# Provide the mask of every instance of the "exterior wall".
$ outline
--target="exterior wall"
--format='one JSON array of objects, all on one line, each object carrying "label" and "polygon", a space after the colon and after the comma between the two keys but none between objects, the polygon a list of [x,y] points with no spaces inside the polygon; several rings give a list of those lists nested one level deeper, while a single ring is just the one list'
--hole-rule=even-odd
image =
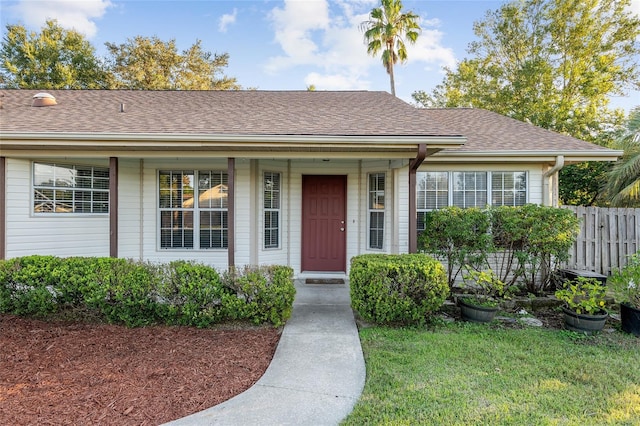
[{"label": "exterior wall", "polygon": [[[105,214],[96,215],[70,214],[46,214],[34,215],[32,207],[32,160],[6,158],[6,195],[7,199],[6,224],[6,257],[10,258],[35,254],[63,256],[109,256],[109,216]],[[68,161],[54,160],[59,163],[80,164],[108,166],[108,159],[84,159]]]},{"label": "exterior wall", "polygon": [[[346,212],[346,238],[347,274],[351,257],[363,253],[403,253],[408,251],[409,210],[408,171],[407,160],[348,160],[330,159],[253,160],[240,158],[235,163],[236,205],[235,265],[239,267],[251,264],[284,264],[292,266],[296,275],[301,275],[301,217],[302,175],[347,175]],[[119,222],[118,253],[119,257],[161,262],[182,259],[188,259],[212,265],[222,270],[227,267],[227,250],[159,249],[158,170],[227,170],[227,158],[205,159],[151,159],[119,158]],[[49,254],[63,256],[109,256],[109,215],[33,215],[32,210],[32,161],[6,158],[7,202],[7,258],[32,254]],[[543,203],[543,164],[476,164],[464,165],[439,163],[429,164],[428,157],[419,171],[526,171],[528,175],[528,203]],[[263,184],[264,172],[281,172],[280,245],[276,248],[264,248]],[[369,249],[368,192],[368,174],[386,173],[384,242],[382,250]],[[76,164],[108,165],[108,158],[67,161]]]}]

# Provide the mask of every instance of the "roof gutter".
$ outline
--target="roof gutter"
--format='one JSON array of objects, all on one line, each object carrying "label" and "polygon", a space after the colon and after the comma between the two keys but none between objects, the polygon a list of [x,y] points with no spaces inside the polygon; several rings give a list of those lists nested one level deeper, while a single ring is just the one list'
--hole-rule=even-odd
[{"label": "roof gutter", "polygon": [[557,174],[564,166],[565,160],[563,155],[558,155],[556,158],[555,164],[543,174],[543,205],[557,207],[558,205],[558,182],[559,180]]}]

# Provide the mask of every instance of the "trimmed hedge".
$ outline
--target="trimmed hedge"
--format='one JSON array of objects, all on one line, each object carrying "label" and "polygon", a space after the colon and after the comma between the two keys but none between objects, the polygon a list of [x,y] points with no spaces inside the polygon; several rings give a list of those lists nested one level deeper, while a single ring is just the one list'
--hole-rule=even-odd
[{"label": "trimmed hedge", "polygon": [[224,281],[215,269],[205,265],[184,261],[177,261],[166,264],[154,264],[123,259],[78,257],[60,258],[49,256],[28,256],[0,262],[0,312],[44,318],[66,312],[72,315],[77,312],[108,322],[134,327],[158,323],[203,327],[229,320],[243,319],[258,324],[267,322],[279,327],[290,317],[295,293],[291,268],[284,266],[270,266],[250,267],[225,275]]},{"label": "trimmed hedge", "polygon": [[424,324],[429,316],[440,308],[449,294],[449,289],[445,270],[440,262],[424,254],[403,254],[397,255],[375,254],[366,254],[351,258],[350,285],[352,308],[365,320],[381,324]]}]

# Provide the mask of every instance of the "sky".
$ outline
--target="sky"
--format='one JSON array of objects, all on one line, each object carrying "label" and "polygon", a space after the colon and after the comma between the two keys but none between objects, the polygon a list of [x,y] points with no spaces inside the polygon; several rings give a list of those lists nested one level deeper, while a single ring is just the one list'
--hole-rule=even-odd
[{"label": "sky", "polygon": [[[360,24],[367,20],[370,10],[379,5],[379,0],[287,0],[281,1],[259,0],[221,1],[188,0],[0,0],[0,21],[3,38],[8,24],[21,24],[31,31],[40,31],[46,19],[56,19],[61,26],[81,32],[95,48],[98,56],[106,57],[105,42],[121,44],[137,36],[157,37],[164,41],[174,40],[180,51],[187,49],[200,39],[203,50],[216,54],[229,53],[229,64],[224,71],[227,76],[232,77],[245,89],[274,90],[304,90],[313,85],[316,90],[354,90],[391,91],[389,79],[379,56],[373,57],[367,54]],[[457,62],[467,57],[467,46],[474,40],[473,23],[483,19],[487,11],[498,9],[504,1],[472,0],[429,0],[415,1],[403,0],[404,9],[419,15],[422,32],[415,46],[408,45],[408,62],[395,67],[396,94],[403,100],[412,104],[411,93],[420,90],[429,92],[444,79],[443,67],[455,68]],[[623,97],[612,98],[611,106],[628,110],[640,104],[640,90]],[[640,14],[640,0],[633,0],[632,12]]]}]

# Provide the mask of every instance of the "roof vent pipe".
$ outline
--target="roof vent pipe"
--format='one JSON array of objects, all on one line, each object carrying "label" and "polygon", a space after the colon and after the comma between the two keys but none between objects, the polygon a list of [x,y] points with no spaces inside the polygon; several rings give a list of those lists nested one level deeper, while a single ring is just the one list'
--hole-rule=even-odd
[{"label": "roof vent pipe", "polygon": [[125,105],[124,103],[120,103],[120,112],[123,113],[125,112]]},{"label": "roof vent pipe", "polygon": [[41,92],[33,96],[32,107],[40,107],[57,105],[57,103],[55,99],[55,97],[48,93],[45,93]]},{"label": "roof vent pipe", "polygon": [[[557,174],[564,166],[564,155],[557,155],[555,164],[543,174],[543,205],[557,207],[558,205],[558,185],[559,177],[558,179]],[[550,181],[553,179],[553,187],[551,187]],[[556,174],[555,178],[551,177]]]}]

